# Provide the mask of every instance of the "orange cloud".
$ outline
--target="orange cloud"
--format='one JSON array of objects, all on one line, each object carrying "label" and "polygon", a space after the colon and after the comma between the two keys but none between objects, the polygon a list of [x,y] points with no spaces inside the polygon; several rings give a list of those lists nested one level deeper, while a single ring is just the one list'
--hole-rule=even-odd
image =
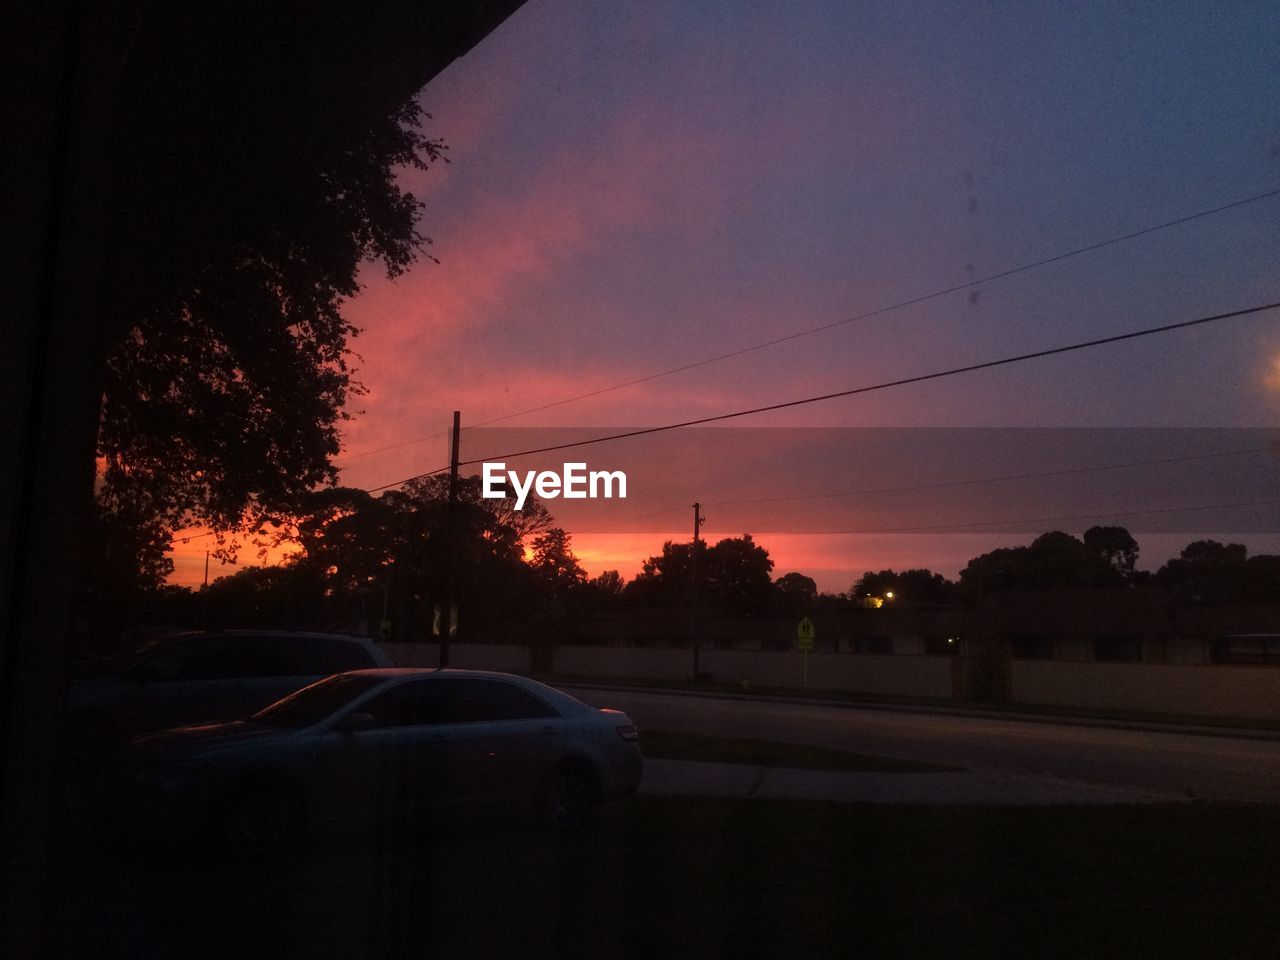
[{"label": "orange cloud", "polygon": [[193,527],[175,531],[168,557],[174,562],[174,571],[167,582],[172,585],[197,589],[205,582],[206,556],[207,551],[208,582],[212,583],[219,578],[233,575],[241,569],[251,566],[269,566],[279,564],[298,551],[288,544],[269,548],[262,558],[259,554],[259,548],[249,541],[241,540],[238,561],[234,564],[224,563],[213,555],[218,546],[208,527]]}]

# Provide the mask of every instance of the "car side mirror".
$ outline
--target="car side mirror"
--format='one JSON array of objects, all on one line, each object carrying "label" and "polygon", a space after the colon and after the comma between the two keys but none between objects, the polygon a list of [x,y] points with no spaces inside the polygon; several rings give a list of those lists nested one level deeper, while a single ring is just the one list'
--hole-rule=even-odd
[{"label": "car side mirror", "polygon": [[339,721],[336,726],[339,732],[348,734],[371,729],[375,726],[375,719],[373,715],[367,712],[355,712],[348,714]]}]

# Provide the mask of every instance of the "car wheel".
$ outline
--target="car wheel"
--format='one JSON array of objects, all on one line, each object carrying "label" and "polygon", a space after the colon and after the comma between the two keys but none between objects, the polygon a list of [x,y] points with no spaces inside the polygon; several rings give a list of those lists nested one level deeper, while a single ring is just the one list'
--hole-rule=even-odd
[{"label": "car wheel", "polygon": [[254,860],[275,855],[286,849],[296,826],[291,806],[281,791],[256,788],[239,791],[230,797],[223,811],[220,834],[227,853],[239,859]]},{"label": "car wheel", "polygon": [[539,806],[540,819],[549,826],[559,829],[568,829],[580,826],[589,820],[595,801],[594,791],[590,782],[581,774],[571,769],[562,769],[554,772],[549,779],[541,795]]}]

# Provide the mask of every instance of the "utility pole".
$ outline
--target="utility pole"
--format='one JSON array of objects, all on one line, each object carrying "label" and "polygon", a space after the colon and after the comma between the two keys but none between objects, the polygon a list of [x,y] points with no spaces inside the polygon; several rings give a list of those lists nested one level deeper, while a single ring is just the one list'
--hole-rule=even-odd
[{"label": "utility pole", "polygon": [[691,594],[691,614],[693,661],[693,679],[696,684],[700,671],[700,625],[698,604],[700,527],[705,521],[700,512],[700,503],[693,504],[694,514],[693,540],[691,558],[692,589]]},{"label": "utility pole", "polygon": [[209,561],[209,549],[206,547],[205,555],[203,587],[208,587]]},{"label": "utility pole", "polygon": [[450,635],[453,622],[454,585],[453,580],[453,532],[458,490],[460,411],[454,411],[453,416],[449,481],[444,543],[445,589],[444,603],[442,611],[441,641],[439,667],[444,668],[448,666]]}]

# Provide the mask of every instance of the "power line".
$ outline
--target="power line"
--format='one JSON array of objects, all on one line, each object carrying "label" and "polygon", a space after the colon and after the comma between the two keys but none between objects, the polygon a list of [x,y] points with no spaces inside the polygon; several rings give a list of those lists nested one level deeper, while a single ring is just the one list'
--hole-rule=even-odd
[{"label": "power line", "polygon": [[[462,461],[463,466],[567,449],[701,425],[802,406],[819,402],[954,376],[1045,357],[1058,355],[1269,311],[1280,307],[1280,301],[1204,317],[1146,328],[1101,338],[996,359],[849,389],[722,414],[686,420],[661,426],[631,430],[580,441],[569,442]],[[397,482],[405,483],[448,469],[444,467]],[[399,485],[393,483],[375,489]]]},{"label": "power line", "polygon": [[[1210,216],[1280,195],[1280,189],[1275,189],[1198,212],[984,276],[828,323],[816,326],[724,353],[587,392],[479,422],[468,429],[486,426],[612,392],[704,366],[922,303],[983,284],[1002,279]],[[340,459],[347,461],[441,438],[449,434],[440,433],[350,455]]]},{"label": "power line", "polygon": [[377,448],[344,455],[334,459],[339,464],[385,452],[434,440],[448,437],[450,432],[446,431],[429,436],[416,438]]},{"label": "power line", "polygon": [[477,423],[475,427],[486,426],[601,395],[719,362],[922,303],[983,284],[992,282],[1210,216],[1280,195],[1279,188],[1198,212],[984,276],[828,323],[823,324],[622,382]]},{"label": "power line", "polygon": [[[459,462],[463,466],[572,448],[722,421],[932,380],[1095,347],[1273,310],[1280,306],[1279,301],[1224,313],[1158,326],[1076,343],[855,388],[723,414],[683,421],[657,427],[643,428],[589,439],[494,455]],[[377,492],[431,476],[446,470],[447,466],[368,489],[368,493]]]},{"label": "power line", "polygon": [[[966,479],[896,487],[867,488],[842,492],[777,497],[708,501],[707,506],[729,506],[801,501],[844,497],[912,492],[985,484],[1057,477],[1157,465],[1164,465],[1227,457],[1269,452],[1270,447],[1253,447],[1241,449],[1113,464],[1106,464],[1041,472]],[[951,525],[931,525],[915,528],[900,528],[864,531],[829,531],[833,533],[858,533],[908,532],[999,523],[1063,522],[1131,514],[1100,514],[1087,516],[988,521]],[[570,532],[575,536],[673,513],[687,509],[687,505],[681,505]],[[185,544],[192,540],[214,535],[214,530],[175,539]],[[1212,507],[1190,507],[1147,511],[1151,513],[1174,512],[1184,509],[1208,509]],[[1274,501],[1255,501],[1220,506],[1226,507],[1268,504]],[[625,554],[613,554],[589,559],[604,559]],[[1129,512],[1140,516],[1143,512]]]},{"label": "power line", "polygon": [[686,505],[682,504],[678,506],[672,507],[645,514],[611,522],[583,529],[572,531],[574,535],[596,532],[600,530],[668,514],[688,509]]},{"label": "power line", "polygon": [[[1280,305],[1278,301],[1204,317],[1146,328],[1101,338],[1016,355],[860,387],[716,415],[682,421],[657,427],[644,428],[578,441],[460,461],[458,466],[467,466],[511,458],[561,450],[728,420],[933,380],[1096,347],[1246,316],[1277,309]],[[365,489],[365,493],[375,493],[443,472],[450,467],[445,466],[400,480]],[[206,532],[183,539],[188,540],[210,535]]]},{"label": "power line", "polygon": [[1041,472],[938,482],[919,485],[791,496],[717,501],[708,504],[718,506],[743,505],[823,499],[853,496],[911,492],[1032,479],[1040,479],[1146,466],[1172,464],[1230,456],[1267,452],[1266,446],[1115,464],[1098,465]]},{"label": "power line", "polygon": [[[450,466],[445,466],[431,471],[401,480],[365,489],[364,492],[371,494],[380,492],[394,487],[398,487],[416,480],[425,479],[429,477],[449,470]],[[461,462],[458,466],[469,465],[471,462]]]},{"label": "power line", "polygon": [[[827,493],[712,501],[707,502],[706,506],[734,506],[827,499],[855,496],[893,494],[1035,479],[1041,479],[1157,465],[1164,465],[1268,452],[1269,447],[1253,447],[1232,450],[1112,464],[1105,464],[1040,472],[965,479],[904,486],[871,488]],[[685,504],[592,527],[573,531],[574,535],[597,532],[603,529],[640,521],[686,509]]]}]

